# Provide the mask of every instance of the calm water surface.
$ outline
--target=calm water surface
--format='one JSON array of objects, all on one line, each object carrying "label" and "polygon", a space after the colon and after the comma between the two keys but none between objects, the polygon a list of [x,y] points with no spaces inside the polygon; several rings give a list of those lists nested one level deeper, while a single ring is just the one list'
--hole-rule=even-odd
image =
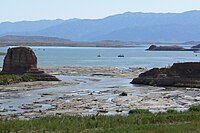
[{"label": "calm water surface", "polygon": [[[145,51],[146,47],[138,48],[91,48],[71,47],[32,47],[36,54],[38,58],[38,65],[41,66],[102,66],[125,67],[161,67],[170,65],[177,62],[193,61],[200,61],[200,55],[194,53],[190,51],[178,51],[180,52],[175,51],[171,52],[167,51],[163,52],[164,51]],[[8,48],[9,47],[2,47],[0,50],[2,52],[6,52]],[[2,66],[3,63],[3,58],[1,55],[0,60]],[[119,58],[118,55],[123,55],[126,57],[122,58]],[[96,56],[101,55],[101,58]]]}]

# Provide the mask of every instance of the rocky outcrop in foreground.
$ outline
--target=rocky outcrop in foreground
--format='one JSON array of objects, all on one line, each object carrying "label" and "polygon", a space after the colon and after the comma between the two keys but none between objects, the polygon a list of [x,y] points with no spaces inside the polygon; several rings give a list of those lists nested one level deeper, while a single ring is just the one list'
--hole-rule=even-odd
[{"label": "rocky outcrop in foreground", "polygon": [[25,47],[16,47],[12,48],[9,48],[5,57],[4,60],[3,68],[1,74],[12,74],[25,75],[23,74],[29,75],[33,77],[37,80],[48,81],[58,81],[58,79],[54,76],[44,73],[44,71],[39,71],[37,67],[37,58],[35,54],[31,48]]},{"label": "rocky outcrop in foreground", "polygon": [[17,47],[15,48],[9,48],[5,57],[4,61],[3,68],[2,72],[7,73],[26,73],[30,71],[37,71],[37,58],[35,54],[32,50],[31,48],[23,47]]},{"label": "rocky outcrop in foreground", "polygon": [[187,62],[185,63],[177,63],[173,64],[173,66],[169,68],[154,68],[144,73],[140,74],[138,78],[133,79],[131,83],[134,84],[140,84],[158,86],[166,86],[185,87],[196,87],[200,88],[200,62]]}]

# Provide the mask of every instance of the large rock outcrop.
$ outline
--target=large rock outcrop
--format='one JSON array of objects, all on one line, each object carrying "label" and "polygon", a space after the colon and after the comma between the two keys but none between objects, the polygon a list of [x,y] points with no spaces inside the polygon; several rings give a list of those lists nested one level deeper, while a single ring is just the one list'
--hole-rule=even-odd
[{"label": "large rock outcrop", "polygon": [[43,71],[39,71],[37,67],[37,58],[35,54],[31,48],[27,47],[15,47],[13,48],[9,48],[5,57],[4,60],[3,68],[0,74],[26,74],[32,76],[35,80],[48,81],[58,81],[58,79],[54,76],[47,74]]},{"label": "large rock outcrop", "polygon": [[152,45],[147,49],[145,50],[152,51],[193,51],[193,49],[186,49],[180,46],[160,46]]},{"label": "large rock outcrop", "polygon": [[131,83],[134,84],[141,84],[157,86],[175,86],[180,87],[178,86],[187,87],[200,87],[200,62],[188,62],[184,63],[177,63],[173,64],[173,66],[169,68],[154,68],[144,73],[140,74],[138,78],[133,79]]},{"label": "large rock outcrop", "polygon": [[6,56],[4,60],[3,68],[2,72],[5,73],[26,73],[32,71],[37,71],[37,58],[34,52],[33,52],[31,48],[25,47],[18,47],[14,48],[9,48],[7,52]]}]

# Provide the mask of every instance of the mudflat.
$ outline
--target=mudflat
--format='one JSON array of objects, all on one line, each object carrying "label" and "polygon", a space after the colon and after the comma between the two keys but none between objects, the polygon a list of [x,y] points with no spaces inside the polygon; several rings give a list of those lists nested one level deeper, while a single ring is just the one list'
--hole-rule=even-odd
[{"label": "mudflat", "polygon": [[[52,115],[96,115],[100,114],[105,115],[116,115],[114,114],[126,115],[130,109],[148,109],[153,112],[164,111],[168,109],[187,110],[192,105],[200,103],[200,90],[195,88],[154,87],[152,86],[136,86],[128,83],[137,76],[148,69],[144,68],[126,68],[104,67],[90,67],[68,66],[62,66],[60,67],[42,67],[39,69],[46,72],[63,78],[63,81],[37,82],[26,82],[4,86],[0,86],[0,98],[2,99],[0,113],[0,118],[10,118],[29,119],[37,117],[42,117]],[[12,105],[14,99],[20,101]],[[125,96],[120,96],[124,91],[127,95]]]}]

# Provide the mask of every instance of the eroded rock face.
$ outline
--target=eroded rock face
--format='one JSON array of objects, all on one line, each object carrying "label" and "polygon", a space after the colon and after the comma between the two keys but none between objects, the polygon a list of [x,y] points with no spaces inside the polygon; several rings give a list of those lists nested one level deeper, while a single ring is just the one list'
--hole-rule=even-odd
[{"label": "eroded rock face", "polygon": [[180,87],[178,86],[189,87],[200,87],[200,62],[187,62],[185,63],[177,63],[173,64],[173,66],[169,68],[155,68],[148,71],[144,73],[140,74],[138,78],[133,79],[131,83],[136,84],[141,84],[159,86],[175,86]]},{"label": "eroded rock face", "polygon": [[4,59],[3,69],[1,73],[0,74],[16,74],[25,75],[23,74],[30,75],[33,79],[35,81],[60,81],[56,77],[46,73],[37,69],[37,58],[35,54],[31,48],[25,47],[17,47],[13,48],[9,48],[7,52],[6,56]]},{"label": "eroded rock face", "polygon": [[7,52],[6,57],[5,56],[4,61],[2,73],[26,73],[32,71],[37,71],[37,58],[35,54],[32,50],[31,48],[25,47],[17,47],[15,48],[9,48]]}]

